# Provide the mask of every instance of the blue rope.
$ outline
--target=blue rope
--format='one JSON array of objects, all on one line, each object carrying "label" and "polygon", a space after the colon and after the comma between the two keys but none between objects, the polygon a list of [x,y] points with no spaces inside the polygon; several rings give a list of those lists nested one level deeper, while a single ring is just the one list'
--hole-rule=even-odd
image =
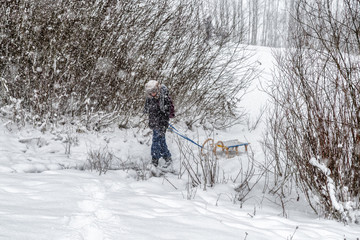
[{"label": "blue rope", "polygon": [[175,127],[170,124],[169,125],[169,129],[173,132],[185,139],[191,142],[201,148],[202,148],[204,147],[200,145],[191,139],[185,136],[178,131]]}]

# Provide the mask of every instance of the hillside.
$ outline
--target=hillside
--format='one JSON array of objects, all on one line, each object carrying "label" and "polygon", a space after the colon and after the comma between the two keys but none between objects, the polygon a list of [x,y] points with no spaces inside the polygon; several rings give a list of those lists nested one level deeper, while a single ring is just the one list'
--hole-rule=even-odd
[{"label": "hillside", "polygon": [[[250,50],[256,53],[254,61],[258,62],[263,71],[257,80],[253,82],[240,107],[247,110],[249,120],[223,131],[206,131],[200,126],[190,131],[180,122],[175,126],[185,135],[201,144],[209,137],[219,140],[237,139],[251,143],[247,154],[241,147],[239,155],[227,158],[219,152],[219,172],[217,185],[203,190],[204,186],[192,187],[181,162],[187,160],[192,161],[191,155],[183,155],[181,151],[192,151],[196,159],[199,153],[198,147],[175,134],[168,132],[168,144],[174,159],[174,168],[182,174],[167,173],[164,177],[152,177],[148,170],[151,137],[148,130],[108,128],[99,133],[79,132],[71,126],[60,126],[44,133],[30,127],[17,128],[5,119],[1,119],[0,154],[0,239],[37,239],[75,240],[149,239],[235,239],[259,240],[278,239],[307,240],[312,239],[351,240],[360,239],[360,226],[353,224],[348,225],[317,217],[307,205],[305,199],[300,195],[288,199],[283,207],[276,197],[263,190],[265,185],[273,179],[260,176],[262,167],[266,165],[260,142],[265,128],[262,110],[267,105],[266,94],[260,90],[271,77],[272,60],[270,48],[257,47]],[[104,174],[89,169],[88,157],[91,152],[112,153],[112,168]],[[241,193],[234,190],[244,179],[251,166],[255,168],[247,186],[254,188],[242,201],[238,201]]]}]

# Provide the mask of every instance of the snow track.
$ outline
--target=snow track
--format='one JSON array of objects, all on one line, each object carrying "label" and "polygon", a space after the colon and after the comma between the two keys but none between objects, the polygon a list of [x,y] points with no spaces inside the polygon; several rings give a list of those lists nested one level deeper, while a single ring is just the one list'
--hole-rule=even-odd
[{"label": "snow track", "polygon": [[99,180],[90,180],[94,183],[89,183],[82,187],[80,192],[86,199],[77,202],[79,208],[81,212],[77,214],[70,217],[69,226],[77,231],[81,239],[87,239],[92,240],[105,239],[105,234],[101,226],[107,222],[112,216],[110,212],[104,209],[101,205],[105,198],[105,189],[100,186]]},{"label": "snow track", "polygon": [[[295,239],[335,239],[356,239],[360,232],[358,226],[344,226],[333,221],[320,220],[315,218],[310,220],[304,215],[293,216],[292,220],[281,217],[278,211],[271,209],[258,209],[257,214],[253,216],[253,206],[245,207],[241,209],[230,201],[227,197],[219,198],[219,193],[229,191],[221,187],[210,189],[206,192],[199,190],[195,199],[190,201],[186,199],[186,193],[176,189],[162,178],[152,178],[146,181],[135,181],[122,171],[111,171],[104,175],[100,176],[96,173],[72,170],[48,171],[36,174],[16,173],[0,174],[0,239],[29,240],[51,239],[56,240],[76,240],[159,239],[244,239],[247,233],[247,239],[265,240],[270,239],[289,239],[298,225]],[[184,181],[169,176],[169,180],[179,189],[184,189]]]}]

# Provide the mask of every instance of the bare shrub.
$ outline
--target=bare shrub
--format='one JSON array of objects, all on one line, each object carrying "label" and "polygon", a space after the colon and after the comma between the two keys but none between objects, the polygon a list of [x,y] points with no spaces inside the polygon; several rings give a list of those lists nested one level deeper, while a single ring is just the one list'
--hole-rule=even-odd
[{"label": "bare shrub", "polygon": [[[187,189],[189,189],[199,186],[203,183],[200,172],[200,167],[198,154],[195,154],[195,151],[187,144],[183,142],[178,138],[176,142],[179,148],[180,152],[180,177],[182,177],[182,166],[187,175],[189,184],[192,183],[190,188],[190,184]],[[206,188],[205,185],[204,188]]]},{"label": "bare shrub", "polygon": [[87,158],[88,166],[84,167],[89,169],[92,171],[94,170],[99,172],[99,175],[104,174],[109,170],[111,169],[113,159],[113,155],[114,154],[109,151],[107,146],[105,146],[105,147],[94,150],[92,149],[88,151],[88,156]]},{"label": "bare shrub", "polygon": [[146,160],[142,158],[138,158],[134,159],[129,156],[125,159],[124,158],[113,155],[114,159],[116,159],[116,163],[115,161],[111,169],[116,170],[122,170],[128,173],[130,177],[134,178],[138,181],[142,181],[147,180],[155,175],[154,174],[155,169],[152,168],[153,166],[150,161]]},{"label": "bare shrub", "polygon": [[275,161],[276,183],[282,190],[288,183],[295,182],[305,195],[312,208],[318,213],[346,222],[357,222],[360,214],[359,189],[360,156],[356,150],[359,144],[360,134],[360,71],[359,46],[358,29],[360,2],[350,0],[342,0],[342,5],[336,8],[327,1],[304,1],[299,2],[297,6],[296,24],[293,29],[292,47],[277,56],[278,71],[268,91],[274,105],[273,114],[268,121],[268,136],[267,140],[268,156]]},{"label": "bare shrub", "polygon": [[65,149],[65,153],[66,155],[70,155],[71,153],[71,148],[74,146],[78,146],[79,144],[79,140],[77,135],[73,133],[74,132],[70,129],[67,129],[66,131],[66,135],[64,140],[63,143]]},{"label": "bare shrub", "polygon": [[254,153],[250,146],[247,155],[248,160],[245,165],[240,159],[240,165],[237,176],[231,180],[236,184],[234,189],[237,193],[236,196],[236,200],[239,201],[241,206],[245,201],[249,199],[249,196],[252,191],[257,185],[259,181],[264,179],[264,175],[267,174],[268,169],[268,165],[261,165],[257,163],[254,157]]},{"label": "bare shrub", "polygon": [[213,187],[220,180],[218,179],[219,173],[219,168],[218,159],[216,155],[212,153],[213,147],[204,146],[207,150],[201,151],[194,150],[192,146],[187,142],[183,141],[183,139],[177,138],[176,142],[179,148],[180,152],[180,162],[181,166],[179,176],[182,177],[182,168],[185,170],[183,170],[186,174],[192,187],[202,186],[205,191],[208,186]]},{"label": "bare shrub", "polygon": [[135,176],[136,180],[146,180],[152,177],[153,175],[152,171],[151,173],[151,168],[152,164],[148,161],[143,160],[145,159],[141,159],[138,161],[133,161],[131,165],[133,166],[124,167],[123,170],[127,171],[131,169],[132,170],[135,172]]},{"label": "bare shrub", "polygon": [[211,187],[212,187],[217,183],[219,182],[219,159],[213,149],[214,147],[214,142],[212,141],[213,142],[208,145],[207,146],[206,141],[203,145],[201,151],[200,160],[199,162],[201,171],[202,171],[204,189],[206,189],[207,184]]},{"label": "bare shrub", "polygon": [[194,187],[189,180],[188,183],[186,185],[186,199],[189,200],[193,200],[196,196],[197,191],[197,187]]},{"label": "bare shrub", "polygon": [[[151,79],[158,80],[170,87],[177,110],[177,114],[188,120],[190,127],[194,122],[207,121],[218,127],[230,124],[242,114],[236,111],[236,105],[241,99],[239,92],[245,89],[253,77],[254,69],[251,63],[245,63],[248,58],[244,46],[230,43],[226,38],[214,42],[205,40],[206,36],[203,20],[204,16],[201,0],[171,1],[109,1],[82,1],[60,0],[58,1],[7,1],[0,5],[0,76],[2,80],[2,87],[6,83],[6,94],[2,96],[4,105],[12,104],[12,98],[20,101],[20,107],[34,117],[26,118],[26,121],[34,122],[36,126],[45,123],[72,121],[77,117],[86,128],[96,130],[115,122],[122,126],[129,126],[131,120],[141,112],[143,105],[143,89],[145,82]],[[242,72],[241,77],[235,74]]]},{"label": "bare shrub", "polygon": [[[268,166],[264,167],[259,164],[257,166],[254,158],[254,154],[250,148],[251,153],[247,153],[248,160],[246,164],[244,164],[240,161],[240,165],[236,176],[228,176],[228,179],[225,179],[225,174],[220,172],[220,167],[219,160],[221,157],[219,154],[214,152],[216,149],[212,138],[208,138],[203,144],[201,148],[194,150],[195,145],[190,144],[182,139],[178,138],[176,142],[180,151],[180,158],[181,166],[183,167],[187,177],[189,186],[187,186],[188,190],[200,186],[205,190],[209,187],[213,187],[217,184],[226,182],[230,180],[235,184],[234,190],[237,192],[234,200],[238,201],[242,204],[247,200],[250,193],[268,170]],[[180,172],[179,177],[183,177],[183,174],[180,167]],[[187,194],[192,193],[192,191]]]}]

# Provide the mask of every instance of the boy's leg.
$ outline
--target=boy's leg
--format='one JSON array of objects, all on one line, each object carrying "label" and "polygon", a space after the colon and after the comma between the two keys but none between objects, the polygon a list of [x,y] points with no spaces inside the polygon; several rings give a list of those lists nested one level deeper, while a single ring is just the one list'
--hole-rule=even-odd
[{"label": "boy's leg", "polygon": [[154,128],[153,132],[153,136],[151,150],[152,161],[153,165],[157,166],[158,164],[159,159],[161,156],[161,135],[159,130],[155,130]]},{"label": "boy's leg", "polygon": [[160,143],[160,147],[161,155],[166,162],[171,162],[171,154],[168,149],[168,147],[166,143],[166,138],[165,136],[166,130],[161,132]]}]

